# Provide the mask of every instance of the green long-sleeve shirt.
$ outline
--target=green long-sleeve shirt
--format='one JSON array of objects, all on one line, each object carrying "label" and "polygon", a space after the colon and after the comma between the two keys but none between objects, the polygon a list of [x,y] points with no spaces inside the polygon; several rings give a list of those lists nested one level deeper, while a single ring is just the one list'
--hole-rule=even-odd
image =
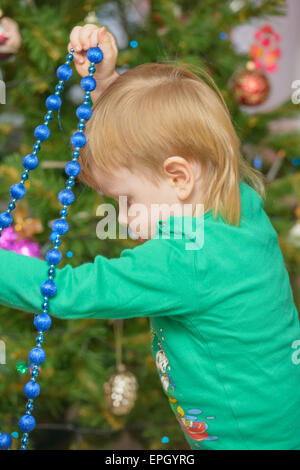
[{"label": "green long-sleeve shirt", "polygon": [[[263,208],[263,201],[256,191],[245,183],[240,182],[242,217],[239,227],[228,225],[220,217],[215,221],[210,210],[200,218],[171,216],[164,222],[158,221],[155,238],[132,249],[124,249],[119,258],[108,259],[100,254],[92,262],[73,268],[69,265],[56,270],[57,295],[50,300],[50,315],[64,319],[87,318],[132,318],[142,316],[150,318],[153,355],[165,394],[187,440],[193,449],[296,449],[300,449],[300,326],[288,275],[280,249],[277,234]],[[42,312],[40,286],[47,278],[48,265],[45,261],[21,255],[0,249],[0,304],[35,313]]]}]

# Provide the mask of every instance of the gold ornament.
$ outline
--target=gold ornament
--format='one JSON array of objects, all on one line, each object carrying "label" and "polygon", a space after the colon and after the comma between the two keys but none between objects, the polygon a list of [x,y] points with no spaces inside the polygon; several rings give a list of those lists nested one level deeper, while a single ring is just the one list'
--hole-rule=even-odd
[{"label": "gold ornament", "polygon": [[106,401],[112,413],[119,416],[127,414],[130,412],[134,405],[137,397],[138,383],[134,374],[127,370],[125,366],[122,362],[122,340],[123,320],[114,320],[114,329],[116,349],[116,372],[103,384]]},{"label": "gold ornament", "polygon": [[27,209],[24,207],[19,205],[15,211],[15,229],[18,234],[18,238],[31,238],[35,234],[43,232],[43,226],[40,219],[36,218],[27,217]]}]

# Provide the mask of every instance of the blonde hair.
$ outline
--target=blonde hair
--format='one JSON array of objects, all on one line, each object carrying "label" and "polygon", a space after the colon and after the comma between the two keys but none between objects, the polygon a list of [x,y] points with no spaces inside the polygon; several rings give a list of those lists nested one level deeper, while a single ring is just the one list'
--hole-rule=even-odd
[{"label": "blonde hair", "polygon": [[[239,185],[240,181],[245,181],[265,199],[265,183],[263,174],[252,167],[243,157],[240,150],[240,142],[232,124],[229,111],[220,91],[208,73],[198,66],[182,63],[178,65],[167,63],[146,63],[133,68],[122,74],[102,93],[93,107],[93,114],[86,126],[87,145],[80,151],[79,161],[82,167],[79,180],[98,190],[94,177],[94,171],[101,170],[110,173],[123,166],[134,173],[139,171],[148,176],[155,184],[159,185],[159,179],[165,176],[163,165],[165,159],[173,155],[180,155],[188,161],[194,161],[200,163],[204,175],[202,184],[204,200],[198,202],[204,204],[204,212],[212,209],[214,218],[219,214],[229,224],[239,225],[241,213]],[[194,69],[206,79],[207,83],[188,69]]]}]

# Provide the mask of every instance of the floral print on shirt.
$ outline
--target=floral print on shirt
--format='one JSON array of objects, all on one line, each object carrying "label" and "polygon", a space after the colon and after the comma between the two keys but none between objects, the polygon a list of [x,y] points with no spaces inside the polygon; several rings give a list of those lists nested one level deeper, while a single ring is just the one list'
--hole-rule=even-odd
[{"label": "floral print on shirt", "polygon": [[[159,340],[153,327],[151,325],[151,331],[152,348],[154,355],[157,369],[161,382],[164,391],[168,397],[171,408],[175,415],[183,431],[192,439],[197,442],[204,441],[210,441],[217,440],[218,436],[210,436],[208,432],[208,426],[207,421],[215,418],[212,416],[207,416],[205,420],[201,419],[200,415],[203,415],[203,410],[196,408],[183,409],[183,408],[175,397],[175,385],[171,375],[171,368],[169,361],[160,341]],[[158,350],[154,350],[155,342],[158,347]],[[163,336],[161,340],[165,340]]]}]

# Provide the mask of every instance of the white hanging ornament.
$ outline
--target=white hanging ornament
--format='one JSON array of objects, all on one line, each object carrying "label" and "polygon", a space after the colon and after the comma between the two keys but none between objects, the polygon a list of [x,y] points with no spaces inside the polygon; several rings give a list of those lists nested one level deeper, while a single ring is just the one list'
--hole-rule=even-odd
[{"label": "white hanging ornament", "polygon": [[127,370],[123,364],[120,364],[116,373],[113,374],[104,385],[105,397],[108,405],[113,414],[118,415],[124,415],[129,413],[133,407],[135,403],[137,395],[138,385],[137,380],[134,374]]},{"label": "white hanging ornament", "polygon": [[288,234],[287,240],[293,245],[297,248],[300,248],[300,218],[296,223],[290,230]]},{"label": "white hanging ornament", "polygon": [[116,373],[112,374],[106,383],[103,384],[106,401],[112,413],[119,416],[127,414],[130,412],[134,405],[137,397],[138,383],[134,374],[127,370],[125,366],[122,362],[122,342],[123,320],[114,320],[114,328],[116,352]]}]

